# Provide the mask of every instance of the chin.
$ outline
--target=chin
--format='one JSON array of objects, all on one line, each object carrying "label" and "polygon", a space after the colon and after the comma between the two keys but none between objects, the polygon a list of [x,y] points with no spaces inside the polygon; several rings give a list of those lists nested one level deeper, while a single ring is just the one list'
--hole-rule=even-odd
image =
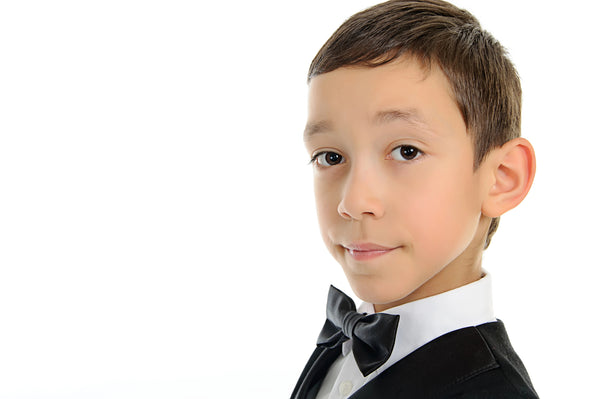
[{"label": "chin", "polygon": [[393,283],[393,281],[384,281],[380,278],[367,276],[347,276],[350,284],[354,292],[362,301],[377,305],[384,305],[400,301],[408,296],[415,289],[411,289],[404,284]]}]

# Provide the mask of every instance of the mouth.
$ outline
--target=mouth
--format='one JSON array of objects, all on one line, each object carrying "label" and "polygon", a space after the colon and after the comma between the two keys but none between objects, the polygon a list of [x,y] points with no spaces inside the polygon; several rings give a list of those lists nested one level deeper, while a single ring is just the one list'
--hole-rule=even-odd
[{"label": "mouth", "polygon": [[364,261],[374,259],[387,254],[401,247],[387,247],[375,244],[369,243],[353,243],[346,245],[342,245],[345,251],[349,256],[355,260],[360,261]]}]

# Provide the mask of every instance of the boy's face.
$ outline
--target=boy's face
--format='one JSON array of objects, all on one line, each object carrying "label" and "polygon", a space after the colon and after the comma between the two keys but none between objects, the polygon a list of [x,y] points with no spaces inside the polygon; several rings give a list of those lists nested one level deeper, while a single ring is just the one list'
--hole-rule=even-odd
[{"label": "boy's face", "polygon": [[448,81],[436,65],[426,74],[417,62],[408,58],[401,59],[375,68],[343,68],[312,78],[309,89],[309,108],[305,142],[314,164],[314,179],[317,210],[322,235],[328,249],[341,265],[355,293],[362,299],[374,304],[377,311],[455,288],[478,279],[481,273],[480,258],[489,220],[480,213],[487,184],[479,171],[473,172],[473,147],[460,112],[452,96]]}]

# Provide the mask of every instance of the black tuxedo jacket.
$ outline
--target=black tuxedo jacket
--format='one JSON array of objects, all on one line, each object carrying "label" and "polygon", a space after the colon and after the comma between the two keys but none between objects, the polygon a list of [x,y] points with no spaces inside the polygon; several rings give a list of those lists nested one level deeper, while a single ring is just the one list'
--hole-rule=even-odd
[{"label": "black tuxedo jacket", "polygon": [[[428,343],[394,364],[350,396],[351,399],[367,399],[407,398],[411,399],[456,398],[484,399],[489,398],[538,398],[523,364],[513,349],[502,322],[497,321],[450,332]],[[341,352],[341,346],[331,349],[317,347],[307,364],[292,394],[292,399],[311,399],[315,397],[329,367]]]}]

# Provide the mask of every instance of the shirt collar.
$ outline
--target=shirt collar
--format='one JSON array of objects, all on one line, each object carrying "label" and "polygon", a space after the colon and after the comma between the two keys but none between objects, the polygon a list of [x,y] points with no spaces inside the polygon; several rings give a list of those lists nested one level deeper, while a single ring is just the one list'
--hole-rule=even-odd
[{"label": "shirt collar", "polygon": [[[491,289],[491,276],[486,273],[482,278],[474,282],[443,293],[404,304],[382,312],[400,316],[394,347],[390,358],[379,368],[369,376],[370,380],[398,361],[425,344],[449,332],[466,327],[479,325],[484,323],[496,321],[493,312]],[[358,312],[370,314],[374,313],[374,306],[369,303],[363,303],[358,307]],[[351,340],[345,342],[342,349],[343,355],[347,355],[351,349]]]}]

